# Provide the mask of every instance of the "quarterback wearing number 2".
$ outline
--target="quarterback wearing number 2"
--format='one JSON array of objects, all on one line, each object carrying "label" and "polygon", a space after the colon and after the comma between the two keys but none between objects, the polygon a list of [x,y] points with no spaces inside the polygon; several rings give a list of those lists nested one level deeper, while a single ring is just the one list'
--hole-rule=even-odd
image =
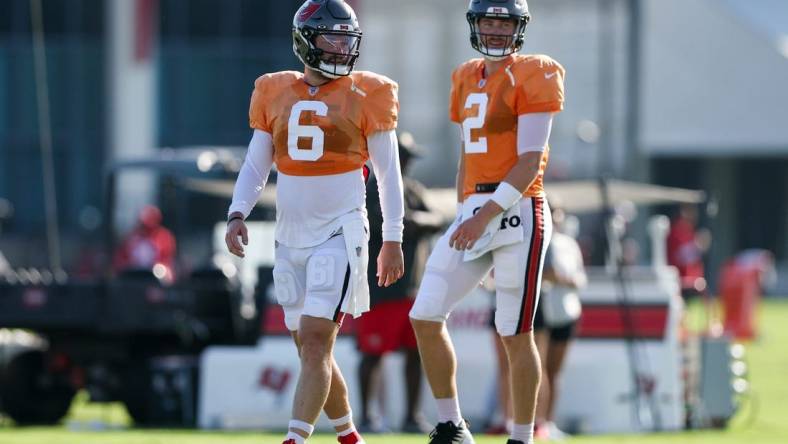
[{"label": "quarterback wearing number 2", "polygon": [[397,84],[383,76],[369,72],[353,71],[362,35],[354,10],[342,0],[307,0],[296,13],[293,22],[293,50],[305,67],[304,72],[286,71],[263,75],[256,80],[249,111],[249,122],[254,131],[244,163],[237,180],[229,213],[226,243],[232,253],[243,257],[248,234],[244,222],[264,187],[273,163],[277,165],[274,286],[276,297],[285,314],[285,322],[298,347],[301,367],[286,444],[302,444],[310,435],[322,409],[336,428],[339,442],[346,444],[364,443],[353,425],[346,384],[332,354],[336,335],[345,313],[356,317],[368,310],[367,247],[369,229],[365,206],[365,163],[370,159],[377,178],[383,217],[383,246],[377,259],[378,285],[387,286],[401,278],[404,268],[401,246],[403,226],[403,193],[395,131],[398,115]]},{"label": "quarterback wearing number 2", "polygon": [[542,182],[549,154],[548,141],[554,114],[562,110],[564,99],[564,68],[549,56],[517,54],[525,40],[525,29],[531,17],[526,0],[470,0],[466,16],[470,27],[470,45],[484,56],[464,62],[452,73],[449,118],[460,126],[462,149],[457,179],[458,217],[433,249],[411,315],[424,367],[438,406],[439,422],[431,436],[431,443],[473,443],[473,439],[460,414],[456,383],[456,357],[444,323],[451,311],[493,268],[496,291],[495,325],[506,349],[510,368],[514,419],[509,444],[531,444],[540,365],[532,333],[534,314],[538,299],[543,259],[553,230]]}]

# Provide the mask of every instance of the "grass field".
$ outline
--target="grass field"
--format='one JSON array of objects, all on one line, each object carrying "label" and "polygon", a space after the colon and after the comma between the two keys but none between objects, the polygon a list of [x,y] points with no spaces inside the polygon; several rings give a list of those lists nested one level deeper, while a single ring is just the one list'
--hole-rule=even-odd
[{"label": "grass field", "polygon": [[[751,401],[745,404],[726,430],[643,435],[578,437],[568,440],[571,444],[600,443],[623,444],[684,444],[788,444],[788,385],[785,380],[788,371],[788,300],[769,300],[764,303],[761,313],[761,334],[759,340],[747,346],[753,396]],[[254,444],[281,443],[282,434],[207,432],[191,431],[145,430],[126,429],[129,421],[124,409],[118,406],[97,406],[76,402],[64,426],[18,429],[7,423],[0,424],[0,444]],[[369,444],[400,443],[407,444],[426,443],[426,437],[415,435],[369,435],[365,437]],[[478,444],[505,443],[506,437],[476,436]],[[315,444],[336,443],[333,435],[314,436],[309,442]]]}]

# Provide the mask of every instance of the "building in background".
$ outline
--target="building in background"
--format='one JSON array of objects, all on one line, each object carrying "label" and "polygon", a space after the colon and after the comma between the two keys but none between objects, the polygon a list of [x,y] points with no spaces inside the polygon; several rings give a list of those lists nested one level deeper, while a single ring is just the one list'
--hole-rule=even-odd
[{"label": "building in background", "polygon": [[[708,222],[715,237],[708,255],[708,269],[714,274],[733,253],[749,248],[763,248],[771,251],[781,260],[784,279],[788,271],[788,127],[788,81],[788,3],[778,0],[721,1],[715,0],[650,0],[643,3],[644,26],[643,30],[640,128],[639,147],[649,160],[652,179],[659,183],[707,190],[718,201],[719,213]],[[788,289],[788,280],[780,283],[783,295]],[[712,273],[711,283],[718,281]]]},{"label": "building in background", "polygon": [[[712,271],[736,251],[749,247],[769,248],[783,264],[788,258],[788,130],[785,120],[788,88],[788,4],[781,0],[529,0],[534,17],[526,32],[525,52],[550,53],[566,67],[567,109],[555,120],[548,180],[595,178],[603,173],[616,177],[705,190],[718,200],[718,216],[708,222],[715,234],[708,265]],[[249,137],[246,114],[254,80],[260,73],[300,67],[291,51],[290,22],[300,0],[43,0],[60,226],[66,248],[82,229],[87,208],[101,207],[102,169],[113,156],[118,134],[115,104],[112,45],[121,27],[108,25],[119,2],[133,3],[135,15],[149,10],[151,23],[134,21],[132,45],[154,42],[150,58],[155,82],[145,90],[153,96],[153,123],[142,137],[159,147],[213,144],[245,146]],[[430,186],[453,186],[460,136],[447,117],[450,72],[459,62],[475,55],[469,44],[464,0],[354,0],[365,33],[358,67],[383,73],[400,82],[401,123],[432,148],[413,174]],[[29,0],[5,0],[0,18],[0,197],[10,200],[16,209],[14,219],[5,225],[1,244],[11,263],[42,266],[39,250],[19,247],[34,242],[44,247],[44,213]]]},{"label": "building in background", "polygon": [[[217,0],[42,0],[47,63],[59,223],[65,264],[75,257],[87,230],[91,232],[90,240],[96,241],[97,208],[102,207],[104,168],[115,158],[148,153],[152,147],[198,145],[246,145],[249,135],[247,111],[254,80],[261,73],[299,66],[290,48],[290,22],[298,2],[245,0],[229,2]],[[47,266],[45,228],[44,193],[38,125],[30,0],[5,0],[0,15],[0,197],[8,199],[15,208],[15,217],[6,223],[2,240],[3,250],[15,266]],[[126,58],[118,61],[118,49],[117,44],[126,50]],[[150,107],[155,121],[149,122],[144,114]],[[149,64],[148,73],[140,66]],[[123,88],[134,88],[130,95]]]},{"label": "building in background", "polygon": [[[63,232],[76,230],[82,208],[99,206],[101,198],[101,172],[106,157],[105,146],[107,115],[104,89],[106,52],[105,47],[104,2],[100,0],[60,1],[43,1],[43,19],[47,37],[46,41],[55,179],[55,187],[58,192],[58,219]],[[46,256],[39,253],[46,250],[41,152],[39,146],[37,94],[29,0],[8,0],[3,2],[0,18],[0,196],[9,200],[15,209],[14,216],[5,226],[2,242],[8,259],[15,265],[42,265],[38,260],[46,261]]]},{"label": "building in background", "polygon": [[[788,3],[780,0],[591,0],[529,0],[533,19],[526,32],[525,52],[548,53],[566,66],[566,110],[555,120],[551,142],[551,165],[547,175],[549,180],[591,178],[604,174],[625,179],[705,190],[717,203],[718,213],[714,219],[702,221],[716,233],[708,258],[712,284],[722,261],[748,246],[770,249],[788,269],[788,126],[785,122],[788,84]],[[365,39],[368,50],[361,58],[361,64],[392,76],[400,82],[401,119],[426,145],[441,149],[426,156],[415,175],[431,185],[452,186],[454,179],[446,165],[455,165],[459,152],[459,133],[446,119],[450,71],[461,61],[474,55],[469,43],[463,7],[451,0],[363,1],[360,18],[370,32]],[[641,213],[639,229],[643,238],[647,211]]]}]

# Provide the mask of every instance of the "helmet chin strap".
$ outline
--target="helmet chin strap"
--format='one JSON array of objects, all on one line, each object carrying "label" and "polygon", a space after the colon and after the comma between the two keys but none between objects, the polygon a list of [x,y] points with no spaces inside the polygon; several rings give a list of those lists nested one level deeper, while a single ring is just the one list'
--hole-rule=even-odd
[{"label": "helmet chin strap", "polygon": [[495,61],[500,61],[517,52],[513,50],[513,48],[500,48],[501,55],[496,55],[490,54],[491,51],[489,47],[483,45],[479,45],[479,51],[483,56],[486,60]]},{"label": "helmet chin strap", "polygon": [[340,76],[329,73],[326,72],[319,69],[314,68],[310,66],[306,65],[306,68],[311,71],[323,77],[331,79],[335,79],[339,77],[341,77]]},{"label": "helmet chin strap", "polygon": [[[328,64],[324,62],[320,62],[321,65],[325,65],[324,69],[318,70],[320,73],[329,78],[336,79],[350,74],[350,70],[348,65]],[[347,71],[347,74],[336,74],[328,71],[328,66],[334,65],[335,72],[340,66],[343,72]]]},{"label": "helmet chin strap", "polygon": [[484,59],[485,59],[489,61],[500,61],[506,59],[510,54],[509,55],[499,56],[494,56],[485,54],[483,55]]},{"label": "helmet chin strap", "polygon": [[[344,77],[347,75],[337,74],[332,73],[319,69],[315,68],[305,64],[306,69],[307,69],[321,76],[332,80]],[[347,66],[345,65],[337,65],[340,66]]]},{"label": "helmet chin strap", "polygon": [[333,74],[323,71],[318,71],[319,73],[325,77],[334,80],[332,79],[337,79],[341,77],[342,76]]}]

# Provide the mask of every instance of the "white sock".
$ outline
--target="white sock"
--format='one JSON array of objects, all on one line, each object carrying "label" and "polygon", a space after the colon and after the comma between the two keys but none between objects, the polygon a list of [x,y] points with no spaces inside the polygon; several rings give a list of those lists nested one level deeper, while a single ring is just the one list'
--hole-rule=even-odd
[{"label": "white sock", "polygon": [[355,427],[353,423],[353,416],[351,411],[346,415],[342,417],[334,419],[329,418],[330,421],[335,428],[347,425],[348,428],[340,432],[336,432],[338,437],[349,435],[355,431],[356,431]]},{"label": "white sock", "polygon": [[305,444],[307,440],[300,435],[294,432],[288,432],[288,433],[285,438],[285,441],[291,439],[295,440],[296,444]]},{"label": "white sock", "polygon": [[337,432],[337,436],[339,436],[340,437],[349,435],[356,431],[356,430],[355,426],[351,424],[350,427],[340,432]]},{"label": "white sock", "polygon": [[513,424],[512,431],[510,437],[513,440],[520,441],[526,444],[533,444],[533,437],[534,423],[528,424]]},{"label": "white sock", "polygon": [[439,422],[443,423],[444,422],[450,421],[459,426],[463,424],[458,399],[456,398],[448,398],[436,399]]}]

